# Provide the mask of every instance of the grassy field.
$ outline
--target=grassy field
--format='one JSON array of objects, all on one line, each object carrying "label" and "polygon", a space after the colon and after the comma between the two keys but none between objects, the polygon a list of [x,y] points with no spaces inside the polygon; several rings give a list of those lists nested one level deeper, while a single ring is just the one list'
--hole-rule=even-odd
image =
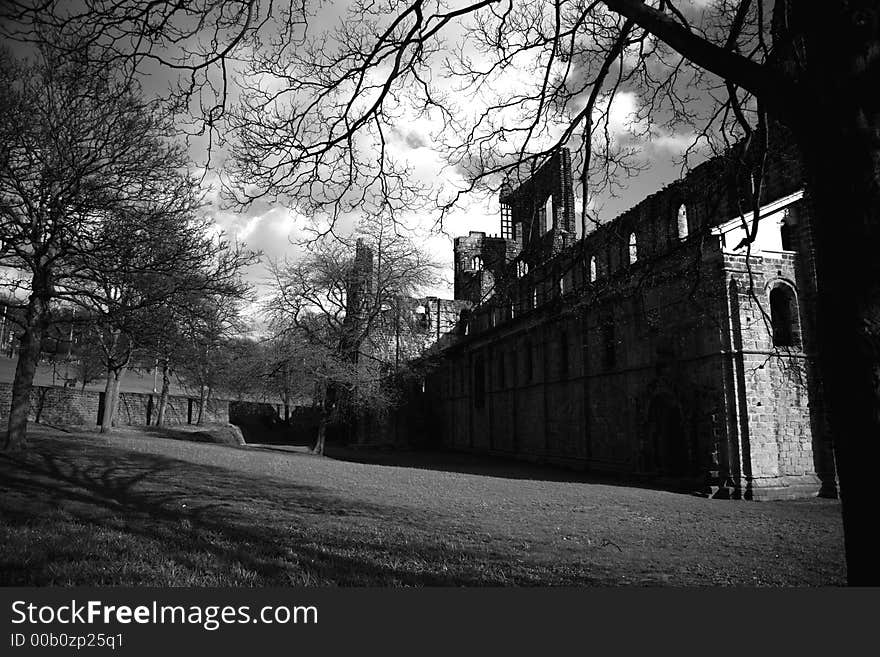
[{"label": "grassy field", "polygon": [[0,456],[0,584],[7,585],[388,585],[392,586],[573,585],[806,586],[844,584],[842,529],[838,504],[833,501],[745,502],[710,500],[688,495],[580,480],[554,482],[542,469],[490,467],[482,475],[454,471],[466,467],[461,459],[448,467],[436,458],[404,467],[352,462],[281,449],[229,447],[158,438],[130,428],[107,438],[91,432],[66,433],[35,426],[29,453]]}]

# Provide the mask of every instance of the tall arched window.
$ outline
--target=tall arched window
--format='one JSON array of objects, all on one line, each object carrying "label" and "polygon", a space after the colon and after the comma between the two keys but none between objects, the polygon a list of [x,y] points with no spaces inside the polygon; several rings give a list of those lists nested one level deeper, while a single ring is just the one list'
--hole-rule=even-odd
[{"label": "tall arched window", "polygon": [[423,305],[418,305],[415,309],[414,313],[415,315],[416,324],[419,328],[426,329],[429,327],[429,318],[427,308]]},{"label": "tall arched window", "polygon": [[794,250],[793,245],[792,227],[787,223],[783,221],[780,225],[780,241],[782,250],[790,251]]},{"label": "tall arched window", "polygon": [[545,202],[544,211],[544,232],[550,231],[553,227],[553,199],[550,195]]},{"label": "tall arched window", "polygon": [[778,347],[790,347],[799,346],[800,338],[797,301],[795,292],[788,284],[778,283],[770,291],[769,298],[770,304],[773,346]]},{"label": "tall arched window", "polygon": [[537,287],[534,287],[532,293],[532,308],[536,308],[538,304],[538,291]]},{"label": "tall arched window", "polygon": [[471,260],[471,268],[474,270],[483,270],[483,262],[481,256],[474,256]]},{"label": "tall arched window", "polygon": [[638,253],[637,246],[636,235],[634,232],[629,235],[629,244],[628,248],[629,256],[629,264],[634,264],[638,259]]},{"label": "tall arched window", "polygon": [[517,277],[521,277],[525,276],[528,272],[528,266],[526,262],[522,261],[518,261],[516,265],[517,273]]},{"label": "tall arched window", "polygon": [[597,264],[595,256],[591,256],[589,263],[589,282],[595,282],[597,278]]},{"label": "tall arched window", "polygon": [[681,204],[678,209],[677,216],[677,234],[679,239],[685,239],[688,235],[688,221],[686,208],[684,204]]}]

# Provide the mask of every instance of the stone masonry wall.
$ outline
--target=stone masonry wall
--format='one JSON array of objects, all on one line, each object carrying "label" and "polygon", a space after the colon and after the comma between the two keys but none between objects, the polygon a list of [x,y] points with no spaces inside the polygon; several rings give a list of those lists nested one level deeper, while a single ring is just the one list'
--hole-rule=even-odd
[{"label": "stone masonry wall", "polygon": [[[443,351],[409,407],[423,409],[431,418],[421,426],[428,442],[449,447],[669,479],[719,494],[747,497],[790,497],[814,494],[820,489],[834,488],[830,444],[822,422],[821,393],[812,356],[814,277],[811,252],[808,203],[796,200],[802,185],[798,160],[782,150],[768,157],[761,205],[789,197],[786,218],[795,218],[782,251],[756,251],[748,261],[722,225],[752,211],[749,184],[740,173],[740,155],[712,160],[565,249],[548,251],[543,244],[511,240],[506,270],[493,272],[493,288],[480,287],[482,301],[464,316],[456,342]],[[795,300],[796,347],[777,348],[774,327],[767,320],[771,290],[783,284]],[[515,221],[533,194],[536,204],[546,195],[546,185],[502,192],[502,203],[511,203]],[[460,263],[481,253],[480,234],[455,242]],[[778,224],[762,226],[762,230],[780,230]],[[760,292],[747,294],[747,282]]]},{"label": "stone masonry wall", "polygon": [[[446,352],[435,378],[425,389],[440,397],[437,426],[443,427],[439,440],[452,447],[502,453],[607,470],[699,477],[710,468],[717,441],[727,431],[723,423],[723,386],[717,374],[720,368],[720,330],[724,297],[710,292],[721,288],[718,250],[703,258],[696,248],[683,248],[661,263],[643,263],[645,279],[625,275],[609,276],[591,285],[571,286],[568,292],[549,293],[540,305],[494,327],[475,326],[474,335]],[[682,267],[696,257],[705,276],[697,291],[702,303],[691,301],[691,283],[679,274]],[[650,428],[650,414],[665,416],[677,428],[658,433]]]},{"label": "stone masonry wall", "polygon": [[[46,424],[95,425],[99,423],[99,413],[102,406],[103,392],[77,390],[63,387],[35,386],[31,392],[29,420]],[[116,420],[117,424],[142,426],[154,424],[158,408],[159,396],[154,394],[121,392]],[[198,411],[198,400],[179,396],[169,396],[165,419],[167,424],[180,424],[195,423]],[[206,423],[229,423],[228,400],[209,400],[206,406]],[[11,383],[0,383],[0,422],[6,422],[11,404]]]}]

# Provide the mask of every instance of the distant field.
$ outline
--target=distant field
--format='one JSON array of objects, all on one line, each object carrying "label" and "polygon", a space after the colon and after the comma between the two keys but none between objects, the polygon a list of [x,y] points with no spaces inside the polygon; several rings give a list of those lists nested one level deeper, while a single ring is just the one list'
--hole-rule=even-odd
[{"label": "distant field", "polygon": [[[73,365],[68,370],[64,364],[59,364],[53,369],[52,363],[42,362],[38,368],[34,383],[41,386],[64,385],[64,381],[67,376],[75,379],[76,373]],[[148,393],[153,391],[154,379],[152,372],[142,372],[129,370],[125,374],[122,381],[121,390],[127,392]],[[18,358],[9,359],[4,355],[0,355],[0,382],[12,382]],[[86,390],[104,390],[106,383],[106,378],[101,378],[86,385]],[[171,387],[171,394],[187,394],[184,388],[173,380]],[[157,379],[157,386],[161,387],[161,379]],[[76,388],[81,390],[81,385],[77,384]]]},{"label": "distant field", "polygon": [[132,428],[107,436],[91,432],[66,433],[34,426],[31,450],[23,455],[0,454],[0,585],[287,586],[291,585],[466,586],[506,585],[813,586],[842,585],[845,581],[841,511],[837,501],[819,499],[771,502],[727,501],[591,481],[556,481],[543,478],[545,471],[518,465],[514,478],[498,467],[494,476],[447,471],[438,460],[411,467],[356,463],[314,456],[289,448],[230,447],[154,437]]}]

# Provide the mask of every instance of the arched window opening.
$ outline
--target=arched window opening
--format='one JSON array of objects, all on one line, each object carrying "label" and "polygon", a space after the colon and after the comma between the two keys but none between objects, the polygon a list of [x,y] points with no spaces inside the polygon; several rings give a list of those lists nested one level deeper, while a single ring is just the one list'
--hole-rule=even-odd
[{"label": "arched window opening", "polygon": [[483,269],[483,259],[479,256],[474,256],[471,260],[471,269],[478,271]]},{"label": "arched window opening", "polygon": [[512,221],[512,210],[510,204],[506,203],[501,203],[501,236],[506,239],[511,239],[515,238]]},{"label": "arched window opening", "polygon": [[792,288],[784,284],[779,284],[772,288],[769,294],[773,343],[775,347],[792,347],[799,345],[798,313],[796,295]]},{"label": "arched window opening", "polygon": [[553,216],[553,201],[552,196],[549,196],[545,202],[544,211],[544,231],[545,233],[549,231],[553,228],[554,223]]},{"label": "arched window opening", "polygon": [[416,324],[419,328],[426,329],[429,327],[429,319],[427,309],[424,305],[418,305],[415,309],[415,320]]},{"label": "arched window opening", "polygon": [[787,221],[783,221],[780,225],[780,237],[782,250],[789,251],[795,250],[794,245],[793,227]]},{"label": "arched window opening", "polygon": [[517,277],[520,278],[528,274],[528,264],[523,261],[519,261],[516,263]]},{"label": "arched window opening", "polygon": [[634,264],[638,259],[638,251],[637,246],[636,235],[634,232],[629,235],[629,244],[628,248],[629,252],[629,264]]},{"label": "arched window opening", "polygon": [[559,294],[563,296],[566,292],[565,277],[563,274],[558,280],[558,284]]},{"label": "arched window opening", "polygon": [[536,286],[533,290],[532,295],[532,308],[537,308],[538,304],[538,290]]},{"label": "arched window opening", "polygon": [[681,204],[678,209],[677,216],[677,234],[679,239],[685,239],[688,235],[688,221],[686,208],[684,204]]},{"label": "arched window opening", "polygon": [[589,264],[589,282],[595,282],[597,278],[597,264],[595,256],[591,256]]}]

